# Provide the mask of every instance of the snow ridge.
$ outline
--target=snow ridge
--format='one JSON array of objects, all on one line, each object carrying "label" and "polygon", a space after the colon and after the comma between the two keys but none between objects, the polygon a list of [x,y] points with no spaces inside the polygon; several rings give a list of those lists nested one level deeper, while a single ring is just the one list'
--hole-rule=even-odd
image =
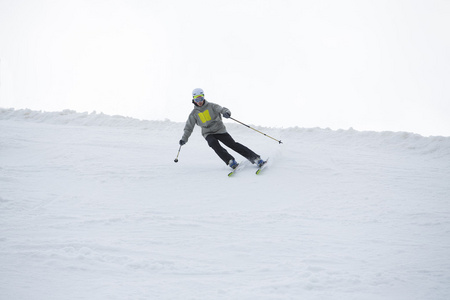
[{"label": "snow ridge", "polygon": [[[318,140],[323,139],[332,139],[338,142],[346,143],[363,144],[373,147],[399,146],[409,151],[425,154],[431,154],[437,156],[450,156],[450,137],[434,136],[428,137],[424,137],[418,134],[405,132],[395,132],[387,131],[383,132],[363,131],[358,131],[351,128],[347,130],[335,130],[319,128],[302,128],[298,127],[282,128],[270,128],[249,124],[254,128],[263,132],[268,132],[281,137],[281,140],[285,139],[296,138],[300,136],[313,138]],[[71,110],[65,110],[58,112],[50,112],[36,111],[28,109],[6,109],[0,108],[0,120],[6,120],[21,121],[61,125],[71,125],[94,126],[121,128],[132,128],[149,130],[168,131],[175,131],[180,134],[185,123],[173,122],[167,119],[163,121],[147,120],[141,120],[134,118],[117,115],[113,116],[95,112],[90,113],[86,112],[81,113]],[[247,131],[247,128],[235,123],[227,123],[227,127],[233,131]]]},{"label": "snow ridge", "polygon": [[0,108],[0,120],[11,120],[32,122],[52,124],[76,125],[91,126],[120,127],[132,127],[148,129],[149,128],[173,126],[173,123],[168,120],[162,121],[153,121],[141,120],[133,118],[116,115],[113,116],[95,112],[96,111],[90,113],[86,112],[81,113],[71,110],[65,110],[58,112],[49,112],[35,111],[28,109],[22,109],[16,110],[11,108],[9,109],[4,109]]}]

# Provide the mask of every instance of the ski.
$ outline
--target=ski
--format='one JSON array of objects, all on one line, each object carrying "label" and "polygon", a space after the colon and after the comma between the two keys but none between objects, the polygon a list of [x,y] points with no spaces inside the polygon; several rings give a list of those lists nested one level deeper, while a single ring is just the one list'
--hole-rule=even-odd
[{"label": "ski", "polygon": [[267,165],[268,159],[269,159],[268,157],[260,167],[259,166],[257,172],[256,170],[256,175],[260,174],[260,173]]},{"label": "ski", "polygon": [[[235,169],[228,173],[228,177],[232,177],[235,174],[240,171],[245,167],[246,163],[245,161],[240,163],[239,163],[237,167]],[[268,159],[266,159],[263,164],[259,167],[258,168],[256,172],[257,176],[267,165]]]},{"label": "ski", "polygon": [[228,173],[228,177],[231,177],[237,172],[244,168],[243,162],[239,163],[237,167],[230,172]]}]

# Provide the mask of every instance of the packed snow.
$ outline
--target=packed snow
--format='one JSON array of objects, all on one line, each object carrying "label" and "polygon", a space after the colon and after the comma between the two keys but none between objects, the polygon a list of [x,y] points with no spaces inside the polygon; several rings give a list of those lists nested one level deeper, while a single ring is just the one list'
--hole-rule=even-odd
[{"label": "packed snow", "polygon": [[[253,125],[234,110],[234,117],[269,135],[282,140],[280,144],[244,126],[227,120],[225,125],[232,136],[265,158],[270,157],[267,168],[259,175],[255,174],[256,168],[249,163],[234,177],[227,177],[229,169],[208,146],[197,127],[186,145],[180,148],[179,162],[175,163],[184,124],[170,121],[147,121],[98,113],[46,112],[26,110],[0,109],[0,299],[346,299],[450,299],[450,137],[427,137],[405,132],[366,132],[312,128],[266,128]],[[230,150],[239,162],[244,159]]]}]

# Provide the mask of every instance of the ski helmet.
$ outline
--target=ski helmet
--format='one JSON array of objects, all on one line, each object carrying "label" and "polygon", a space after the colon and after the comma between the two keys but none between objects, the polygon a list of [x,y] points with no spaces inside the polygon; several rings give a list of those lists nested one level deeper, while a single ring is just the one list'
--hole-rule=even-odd
[{"label": "ski helmet", "polygon": [[193,98],[199,97],[201,94],[201,97],[204,97],[204,92],[201,88],[197,88],[193,90],[192,93]]}]

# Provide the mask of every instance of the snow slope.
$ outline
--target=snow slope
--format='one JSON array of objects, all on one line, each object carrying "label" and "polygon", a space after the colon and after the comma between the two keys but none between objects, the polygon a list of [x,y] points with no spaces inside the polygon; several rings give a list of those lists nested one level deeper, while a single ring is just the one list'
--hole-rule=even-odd
[{"label": "snow slope", "polygon": [[228,169],[205,143],[197,127],[187,145],[182,147],[178,164],[174,163],[184,124],[167,121],[141,121],[129,118],[67,111],[52,113],[24,110],[0,109],[0,299],[409,299],[450,299],[450,137],[424,137],[410,133],[339,131],[315,128],[256,128],[283,141],[282,145],[239,124],[227,123],[228,130],[235,138],[271,161],[263,174],[256,176],[254,166],[248,166],[233,178],[226,177]]}]

